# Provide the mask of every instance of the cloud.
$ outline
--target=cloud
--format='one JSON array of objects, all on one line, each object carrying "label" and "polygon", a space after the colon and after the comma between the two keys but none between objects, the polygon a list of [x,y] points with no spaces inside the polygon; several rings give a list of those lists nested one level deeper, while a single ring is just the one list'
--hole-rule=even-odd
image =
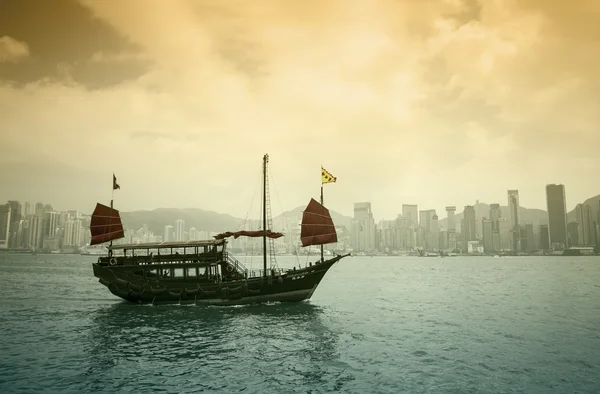
[{"label": "cloud", "polygon": [[30,55],[29,48],[27,43],[19,41],[9,36],[4,36],[0,37],[0,62],[18,62],[22,60]]}]

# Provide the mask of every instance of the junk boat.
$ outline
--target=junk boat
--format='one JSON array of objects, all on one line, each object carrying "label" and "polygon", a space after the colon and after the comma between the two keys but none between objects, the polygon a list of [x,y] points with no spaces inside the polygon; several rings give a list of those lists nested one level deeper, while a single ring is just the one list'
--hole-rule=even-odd
[{"label": "junk boat", "polygon": [[[321,245],[321,259],[299,269],[280,269],[273,266],[267,267],[267,240],[273,240],[284,235],[268,228],[267,213],[267,172],[268,154],[263,157],[263,183],[262,230],[218,233],[212,240],[112,245],[113,240],[124,238],[124,230],[118,210],[113,208],[113,198],[109,206],[98,203],[92,216],[90,228],[92,235],[91,245],[110,242],[107,256],[100,257],[93,265],[94,276],[113,294],[125,300],[136,303],[173,304],[238,305],[276,301],[285,302],[297,302],[310,299],[323,277],[334,264],[350,254],[336,256],[325,260],[323,256],[323,245],[337,242],[337,234],[328,209],[323,206],[323,184],[335,182],[336,178],[322,168],[321,203],[311,199],[303,213],[300,235],[302,246]],[[263,237],[263,269],[254,271],[247,270],[227,249],[227,237]],[[113,191],[120,188],[113,173]]]}]

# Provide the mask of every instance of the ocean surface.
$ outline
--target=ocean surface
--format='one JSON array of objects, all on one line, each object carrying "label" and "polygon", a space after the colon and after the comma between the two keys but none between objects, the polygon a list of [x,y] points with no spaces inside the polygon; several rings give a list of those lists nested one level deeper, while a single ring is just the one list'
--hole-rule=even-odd
[{"label": "ocean surface", "polygon": [[[165,306],[144,306],[126,303],[111,295],[93,276],[91,265],[96,257],[69,255],[34,255],[0,254],[0,393],[190,393],[194,392],[293,393],[345,392],[350,393],[600,393],[600,257],[462,257],[440,258],[395,257],[352,257],[344,259],[330,270],[309,302],[235,307]],[[295,257],[280,257],[280,266],[298,265]],[[255,268],[260,266],[260,256],[251,263]]]}]

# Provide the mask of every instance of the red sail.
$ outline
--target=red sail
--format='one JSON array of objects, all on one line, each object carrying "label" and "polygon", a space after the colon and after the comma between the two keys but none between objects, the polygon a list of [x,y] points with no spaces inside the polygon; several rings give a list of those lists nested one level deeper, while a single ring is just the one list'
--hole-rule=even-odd
[{"label": "red sail", "polygon": [[117,239],[124,238],[124,232],[120,216],[119,211],[104,205],[97,203],[96,207],[92,215],[90,227],[92,237],[91,240],[90,245],[94,245]]},{"label": "red sail", "polygon": [[240,236],[257,237],[261,237],[265,236],[269,238],[276,239],[282,237],[283,235],[282,233],[269,231],[260,230],[258,231],[247,231],[229,232],[225,232],[214,236],[215,239],[223,239],[232,236],[236,239]]},{"label": "red sail", "polygon": [[312,245],[320,245],[338,242],[337,241],[337,235],[333,221],[327,208],[326,208],[315,200],[312,198],[304,211],[301,226],[301,238],[302,246],[304,247]]}]

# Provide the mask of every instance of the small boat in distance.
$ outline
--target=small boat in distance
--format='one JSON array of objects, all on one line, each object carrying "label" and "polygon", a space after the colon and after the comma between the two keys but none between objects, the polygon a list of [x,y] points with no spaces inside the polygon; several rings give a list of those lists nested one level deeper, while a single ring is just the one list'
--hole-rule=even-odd
[{"label": "small boat in distance", "polygon": [[[321,259],[305,267],[284,270],[267,266],[267,241],[284,236],[268,228],[267,213],[271,211],[267,206],[267,172],[268,154],[263,159],[263,183],[262,230],[229,232],[219,234],[210,240],[117,245],[112,245],[113,240],[124,238],[124,232],[118,209],[113,209],[113,199],[110,207],[98,203],[91,220],[92,245],[109,242],[108,255],[100,258],[93,265],[94,276],[113,294],[127,301],[138,303],[173,304],[238,305],[273,301],[294,302],[310,299],[323,277],[334,264],[350,254],[336,256],[325,260],[323,256],[323,245],[337,242],[337,235],[330,212],[320,203],[312,198],[303,213],[300,236],[303,247],[314,245],[321,245]],[[227,250],[227,237],[263,237],[263,270],[249,271]],[[330,174],[322,168],[321,203],[323,198],[323,184],[336,181]],[[120,188],[113,174],[113,191]]]}]

